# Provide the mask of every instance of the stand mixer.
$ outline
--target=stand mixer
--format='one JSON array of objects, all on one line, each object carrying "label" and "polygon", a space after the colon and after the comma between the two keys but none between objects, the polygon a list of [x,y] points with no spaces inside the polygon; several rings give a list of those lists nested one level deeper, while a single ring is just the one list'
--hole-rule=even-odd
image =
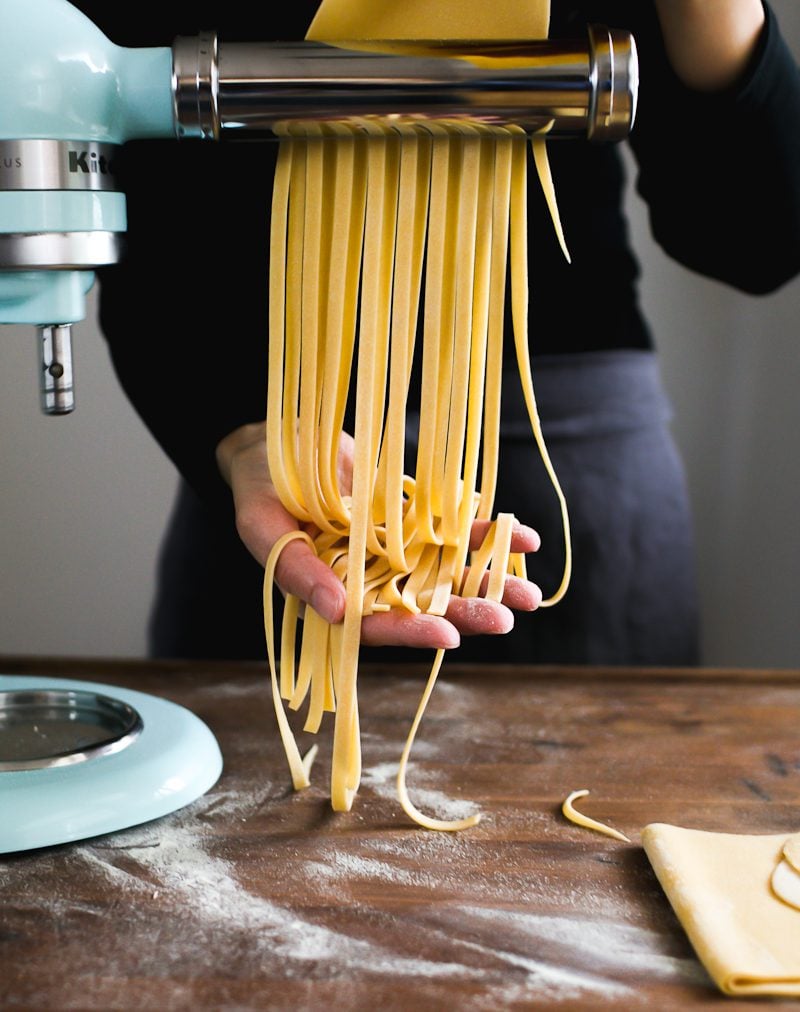
[{"label": "stand mixer", "polygon": [[514,123],[531,133],[547,126],[550,136],[616,140],[626,136],[634,119],[639,69],[634,42],[628,33],[591,25],[584,40],[474,43],[417,42],[418,52],[382,41],[371,48],[315,43],[225,43],[211,33],[175,40],[171,47],[125,48],[112,44],[89,19],[64,0],[0,0],[0,283],[0,324],[32,324],[38,329],[41,352],[42,406],[46,414],[66,414],[74,408],[70,327],[84,318],[95,269],[119,262],[126,225],[125,197],[114,180],[114,154],[125,141],[143,138],[219,139],[228,136],[267,137],[278,121],[359,117],[464,118],[497,124]]},{"label": "stand mixer", "polygon": [[[114,159],[122,144],[135,139],[185,139],[190,143],[229,137],[268,138],[279,121],[299,120],[466,118],[492,124],[515,124],[530,133],[547,128],[550,136],[614,140],[626,136],[635,115],[638,70],[635,46],[629,34],[592,26],[583,40],[467,43],[401,43],[225,43],[211,33],[175,40],[171,47],[129,49],[117,46],[67,0],[0,0],[0,324],[29,324],[38,329],[41,352],[42,402],[46,414],[66,414],[74,408],[70,329],[86,315],[86,299],[97,269],[119,261],[127,225],[125,196],[114,178]],[[212,732],[194,715],[162,699],[98,683],[0,675],[0,853],[46,846],[109,832],[165,815],[193,801],[213,785],[223,766]]]}]

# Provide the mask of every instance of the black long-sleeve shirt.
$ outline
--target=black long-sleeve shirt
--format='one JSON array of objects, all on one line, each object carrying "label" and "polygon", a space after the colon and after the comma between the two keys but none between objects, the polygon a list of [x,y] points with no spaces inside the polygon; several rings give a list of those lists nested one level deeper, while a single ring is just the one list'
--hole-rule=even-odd
[{"label": "black long-sleeve shirt", "polygon": [[[136,409],[187,480],[209,502],[225,501],[213,457],[216,444],[228,431],[265,416],[269,210],[275,143],[139,141],[125,145],[119,170],[128,198],[129,231],[125,261],[101,274],[101,322],[121,382]],[[696,271],[756,294],[773,290],[800,270],[800,75],[771,11],[750,66],[733,88],[705,95],[683,87],[668,64],[653,5],[642,0],[602,0],[563,4],[553,3],[552,37],[580,37],[590,21],[632,30],[639,50],[641,79],[637,120],[630,141],[638,166],[637,189],[648,204],[653,234],[669,255]],[[629,241],[623,206],[624,175],[617,147],[565,140],[550,144],[550,159],[572,262],[569,266],[560,254],[534,172],[529,193],[531,305],[531,347],[534,355],[653,346],[637,297],[638,266]],[[175,36],[214,27],[223,40],[302,38],[316,8],[317,0],[297,0],[280,13],[239,0],[225,3],[141,0],[134,11],[98,0],[76,0],[78,5],[120,46],[169,45]]]}]

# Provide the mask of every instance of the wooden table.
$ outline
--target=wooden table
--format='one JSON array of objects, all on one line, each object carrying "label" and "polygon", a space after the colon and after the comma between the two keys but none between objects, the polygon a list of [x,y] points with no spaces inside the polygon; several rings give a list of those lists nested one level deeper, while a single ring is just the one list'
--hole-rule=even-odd
[{"label": "wooden table", "polygon": [[[311,789],[293,794],[277,738],[265,673],[258,664],[169,664],[0,658],[0,672],[95,679],[164,696],[195,711],[215,732],[227,764],[219,783],[197,803],[156,822],[90,841],[0,858],[0,1007],[11,1009],[412,1009],[525,1009],[535,1007],[756,1007],[719,996],[696,959],[638,844],[639,829],[653,820],[718,831],[784,832],[800,829],[800,672],[446,667],[412,755],[409,783],[413,799],[427,812],[458,815],[477,806],[485,815],[478,827],[460,834],[431,833],[409,823],[393,795],[396,764],[422,685],[422,669],[369,669],[361,679],[365,778],[351,814],[332,814],[327,795],[330,728],[324,725]],[[566,823],[558,809],[571,789],[591,788],[582,810],[625,831],[635,841],[629,846]]]}]

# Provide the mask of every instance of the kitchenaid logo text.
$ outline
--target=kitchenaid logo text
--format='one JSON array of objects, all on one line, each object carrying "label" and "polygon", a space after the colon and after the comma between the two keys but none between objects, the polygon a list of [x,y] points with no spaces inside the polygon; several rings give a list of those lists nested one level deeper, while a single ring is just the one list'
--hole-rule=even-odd
[{"label": "kitchenaid logo text", "polygon": [[68,150],[68,168],[71,173],[81,173],[85,174],[94,173],[105,175],[111,173],[111,165],[105,156],[92,151],[84,150]]}]

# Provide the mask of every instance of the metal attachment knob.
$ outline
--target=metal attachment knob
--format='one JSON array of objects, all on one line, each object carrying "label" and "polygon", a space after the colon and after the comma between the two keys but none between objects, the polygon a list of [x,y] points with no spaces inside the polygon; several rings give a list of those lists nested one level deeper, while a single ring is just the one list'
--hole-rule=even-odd
[{"label": "metal attachment knob", "polygon": [[38,328],[40,338],[42,381],[41,390],[43,411],[50,415],[62,415],[70,413],[74,408],[74,396],[70,325],[45,325]]}]

